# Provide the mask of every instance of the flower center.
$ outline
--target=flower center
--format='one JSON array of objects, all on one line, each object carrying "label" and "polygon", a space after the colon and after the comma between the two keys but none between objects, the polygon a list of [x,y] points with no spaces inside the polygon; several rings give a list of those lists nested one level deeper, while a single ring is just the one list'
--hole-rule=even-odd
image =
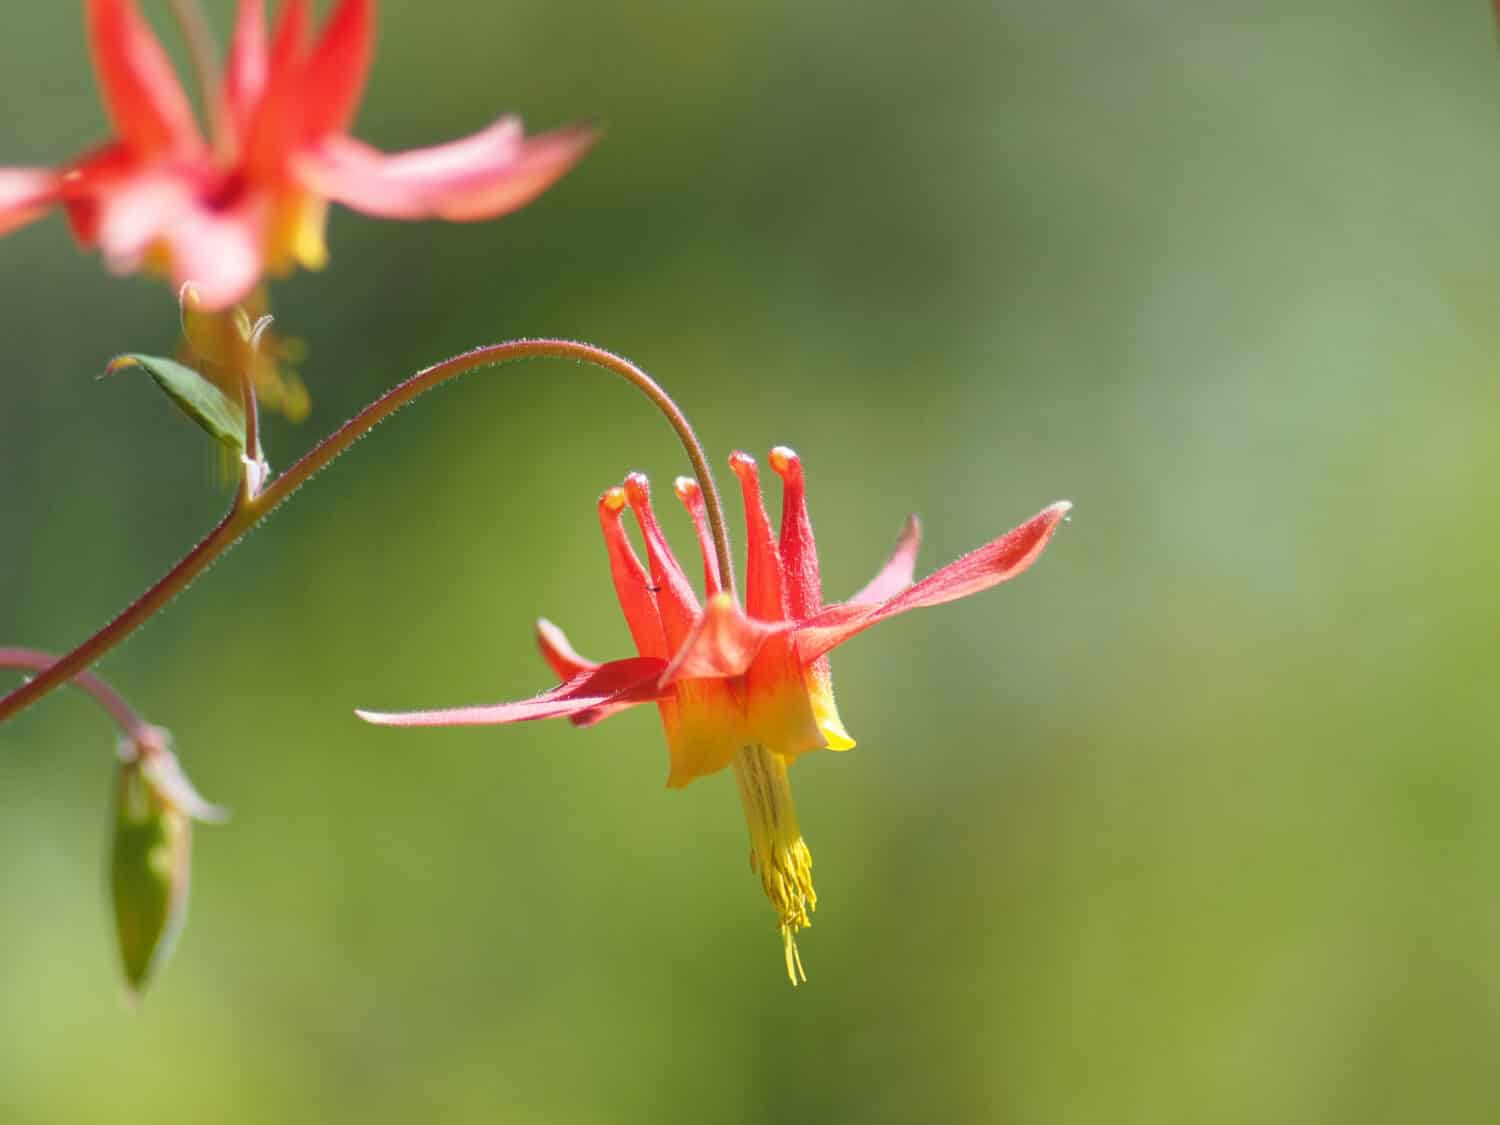
[{"label": "flower center", "polygon": [[217,170],[210,183],[206,185],[201,198],[203,205],[208,209],[217,213],[224,213],[239,204],[249,187],[249,182],[242,167],[237,166]]},{"label": "flower center", "polygon": [[733,766],[751,837],[750,867],[760,875],[763,888],[778,916],[778,928],[783,940],[787,972],[793,985],[807,979],[794,938],[797,931],[811,925],[809,914],[817,907],[811,872],[812,858],[799,829],[785,762],[759,744],[742,747],[733,757]]}]

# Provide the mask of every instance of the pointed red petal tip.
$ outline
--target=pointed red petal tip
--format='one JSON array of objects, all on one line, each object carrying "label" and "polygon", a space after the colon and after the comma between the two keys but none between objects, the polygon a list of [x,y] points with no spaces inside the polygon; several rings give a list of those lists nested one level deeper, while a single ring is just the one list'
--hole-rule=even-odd
[{"label": "pointed red petal tip", "polygon": [[917,515],[912,514],[907,517],[898,536],[896,545],[888,561],[870,582],[848,599],[848,603],[873,605],[891,598],[913,584],[916,559],[921,539],[921,524]]},{"label": "pointed red petal tip", "polygon": [[[1072,506],[1070,502],[1062,501],[1052,504],[1027,521],[876,605],[854,602],[831,606],[801,624],[797,637],[798,654],[804,662],[810,662],[873,625],[910,610],[946,604],[986,590],[1023,573],[1037,559]],[[888,575],[884,572],[875,581],[884,584]]]},{"label": "pointed red petal tip", "polygon": [[196,149],[201,143],[192,106],[178,81],[168,55],[133,0],[88,0],[86,14],[91,49],[102,100],[121,138],[134,150],[151,153],[173,148]]},{"label": "pointed red petal tip", "polygon": [[567,681],[585,672],[599,667],[598,663],[582,656],[574,649],[563,631],[546,618],[538,618],[535,627],[538,645],[545,660],[562,681]]},{"label": "pointed red petal tip", "polygon": [[41,217],[56,201],[61,181],[58,174],[49,169],[16,167],[12,168],[0,168],[0,236]]},{"label": "pointed red petal tip", "polygon": [[308,138],[345,130],[353,120],[367,80],[372,55],[375,32],[375,0],[344,0],[330,15],[307,61],[304,97],[307,106],[303,127]]},{"label": "pointed red petal tip", "polygon": [[400,726],[444,726],[495,725],[542,719],[567,717],[604,708],[613,709],[661,699],[665,693],[656,683],[666,666],[663,660],[652,658],[629,658],[598,666],[530,699],[491,705],[402,713],[375,712],[357,708],[355,714],[364,721],[379,725]]},{"label": "pointed red petal tip", "polygon": [[301,146],[294,157],[295,174],[302,187],[372,216],[409,220],[435,218],[464,222],[492,219],[528,204],[568,171],[587,151],[597,136],[590,128],[572,127],[526,137],[518,117],[504,116],[474,135],[433,146],[388,154],[342,133],[332,131]]},{"label": "pointed red petal tip", "polygon": [[[544,658],[560,679],[565,682],[600,668],[600,664],[577,653],[562,630],[545,618],[539,618],[536,623],[537,642]],[[572,724],[579,727],[591,726],[612,715],[635,705],[630,702],[621,702],[575,712],[566,716]]]},{"label": "pointed red petal tip", "polygon": [[756,459],[743,451],[736,450],[729,455],[728,462],[732,471],[743,481],[750,479],[758,479],[758,467]]}]

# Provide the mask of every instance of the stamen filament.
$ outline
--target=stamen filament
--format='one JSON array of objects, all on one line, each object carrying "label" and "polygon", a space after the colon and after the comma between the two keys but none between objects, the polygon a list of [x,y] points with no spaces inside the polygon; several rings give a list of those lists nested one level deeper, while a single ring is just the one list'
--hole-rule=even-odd
[{"label": "stamen filament", "polygon": [[751,837],[750,868],[760,876],[764,892],[777,913],[788,977],[794,986],[807,979],[794,936],[797,931],[811,926],[810,914],[816,909],[817,899],[811,876],[812,858],[800,832],[785,763],[760,744],[741,747],[732,762]]}]

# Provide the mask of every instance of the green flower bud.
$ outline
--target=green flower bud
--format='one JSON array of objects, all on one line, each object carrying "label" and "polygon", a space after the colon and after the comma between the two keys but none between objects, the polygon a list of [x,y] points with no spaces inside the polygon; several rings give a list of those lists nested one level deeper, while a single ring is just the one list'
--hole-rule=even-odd
[{"label": "green flower bud", "polygon": [[186,919],[191,865],[191,819],[221,820],[223,813],[197,796],[168,747],[166,732],[154,727],[144,736],[122,743],[116,782],[115,819],[111,866],[111,884],[117,935],[127,987],[137,998],[147,982],[167,960]]}]

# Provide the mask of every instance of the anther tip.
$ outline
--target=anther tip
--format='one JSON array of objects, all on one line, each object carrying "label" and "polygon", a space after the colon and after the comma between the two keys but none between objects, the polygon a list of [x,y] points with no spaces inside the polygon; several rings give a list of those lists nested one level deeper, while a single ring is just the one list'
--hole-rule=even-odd
[{"label": "anther tip", "polygon": [[742,451],[733,451],[729,457],[728,462],[733,472],[742,479],[752,477],[756,474],[757,468],[756,460],[748,454]]},{"label": "anther tip", "polygon": [[800,469],[800,459],[795,451],[785,446],[776,446],[769,453],[769,461],[774,471],[783,476]]},{"label": "anther tip", "polygon": [[693,477],[679,476],[674,480],[674,488],[677,496],[684,502],[689,502],[701,495],[699,485]]},{"label": "anther tip", "polygon": [[607,511],[613,513],[619,513],[626,506],[626,496],[625,491],[622,487],[616,486],[605,491],[600,497],[599,504],[601,511]]}]

